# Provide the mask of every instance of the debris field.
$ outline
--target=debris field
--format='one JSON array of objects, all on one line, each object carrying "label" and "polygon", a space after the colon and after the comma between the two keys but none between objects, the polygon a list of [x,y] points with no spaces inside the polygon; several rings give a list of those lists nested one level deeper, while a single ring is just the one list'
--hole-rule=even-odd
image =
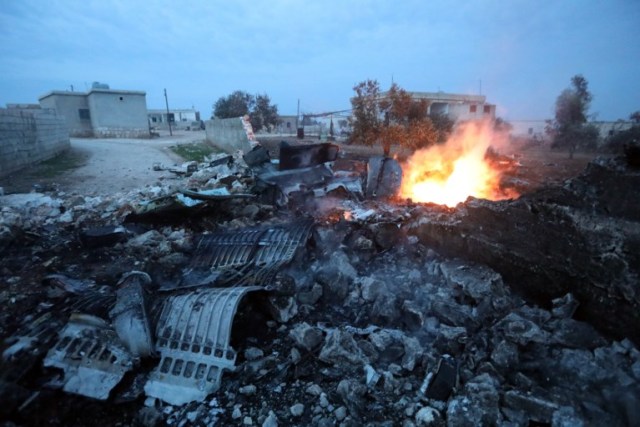
[{"label": "debris field", "polygon": [[630,158],[598,158],[573,180],[532,191],[515,200],[493,201],[470,199],[454,208],[395,199],[403,174],[398,162],[388,158],[350,159],[342,156],[338,146],[329,143],[298,146],[283,143],[277,160],[260,144],[247,154],[220,154],[173,169],[176,180],[102,198],[54,191],[0,196],[0,298],[4,306],[0,314],[0,417],[6,425],[76,425],[207,426],[211,425],[418,426],[623,426],[640,424],[640,288],[640,171]]}]

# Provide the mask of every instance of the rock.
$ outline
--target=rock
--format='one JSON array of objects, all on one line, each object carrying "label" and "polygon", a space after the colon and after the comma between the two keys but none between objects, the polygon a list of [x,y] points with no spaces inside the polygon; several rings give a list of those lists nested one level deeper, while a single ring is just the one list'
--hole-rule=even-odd
[{"label": "rock", "polygon": [[431,426],[438,425],[441,419],[441,415],[437,409],[427,406],[422,408],[416,413],[415,417],[416,425],[419,426]]},{"label": "rock", "polygon": [[255,385],[250,384],[242,387],[238,390],[240,394],[246,395],[248,396],[256,394],[257,388]]},{"label": "rock", "polygon": [[342,421],[346,418],[347,414],[347,408],[344,406],[340,406],[334,411],[334,415],[337,421]]},{"label": "rock", "polygon": [[518,348],[516,344],[506,341],[501,341],[493,350],[490,357],[495,366],[503,372],[507,372],[513,369],[517,368],[519,360]]},{"label": "rock", "polygon": [[249,426],[253,425],[253,419],[251,417],[247,416],[243,418],[243,425]]},{"label": "rock", "polygon": [[272,295],[268,297],[268,308],[275,320],[281,323],[286,323],[298,314],[298,310],[297,305],[295,298],[291,297],[283,296],[274,296]]},{"label": "rock", "polygon": [[267,417],[263,423],[262,422],[262,427],[278,427],[278,419],[274,412],[270,410]]},{"label": "rock", "polygon": [[301,403],[297,403],[290,407],[290,411],[291,415],[297,418],[303,415],[305,408],[305,406]]},{"label": "rock", "polygon": [[573,407],[562,406],[553,413],[551,423],[552,427],[583,427],[586,425],[584,420],[581,419],[576,413]]},{"label": "rock", "polygon": [[246,205],[240,212],[240,215],[248,218],[252,220],[256,218],[260,212],[260,208],[258,205],[252,204],[248,204],[250,205]]},{"label": "rock", "polygon": [[259,359],[263,357],[264,356],[264,352],[260,349],[255,347],[250,347],[246,349],[245,348],[244,355],[246,360],[251,361]]},{"label": "rock", "polygon": [[551,423],[554,412],[559,409],[558,405],[544,398],[528,393],[524,393],[517,390],[511,390],[504,393],[504,406],[522,413],[531,421],[547,424]]},{"label": "rock", "polygon": [[382,281],[375,279],[372,277],[363,277],[356,279],[356,282],[359,286],[361,295],[364,300],[368,302],[372,302],[376,300],[380,294],[388,294],[388,289],[386,284]]},{"label": "rock", "polygon": [[144,407],[140,409],[137,415],[137,420],[140,426],[147,427],[153,427],[161,425],[163,421],[163,414],[157,408],[153,407]]},{"label": "rock", "polygon": [[363,385],[353,380],[343,379],[338,385],[336,391],[341,398],[344,404],[348,409],[351,415],[356,418],[360,418],[360,417],[365,405],[364,398],[366,391],[366,387]]},{"label": "rock", "polygon": [[305,390],[306,393],[311,395],[314,396],[320,396],[321,392],[322,394],[322,389],[319,385],[315,384],[310,384]]},{"label": "rock", "polygon": [[398,324],[400,319],[399,299],[393,293],[379,294],[370,310],[371,317],[379,324],[387,326],[392,326]]},{"label": "rock", "polygon": [[594,349],[607,344],[606,340],[588,323],[578,321],[568,318],[563,318],[556,322],[552,331],[551,342],[565,347],[574,348],[581,348]]},{"label": "rock", "polygon": [[415,331],[420,330],[424,326],[425,320],[425,308],[423,307],[415,301],[411,300],[405,300],[402,304],[402,310],[401,308],[402,316],[402,323],[407,329],[411,331]]},{"label": "rock", "polygon": [[351,284],[357,276],[357,273],[353,266],[350,264],[348,256],[342,251],[336,251],[331,254],[330,260],[321,267],[315,275],[315,279],[323,288],[323,299],[328,302],[333,303],[341,303],[349,293]]},{"label": "rock", "polygon": [[404,336],[402,341],[404,350],[404,354],[401,361],[402,368],[410,372],[414,370],[416,364],[423,354],[423,349],[418,339],[414,337],[408,337]]},{"label": "rock", "polygon": [[299,292],[297,296],[298,302],[301,304],[313,305],[317,303],[323,295],[323,288],[319,283],[314,283],[310,291],[306,292]]},{"label": "rock", "polygon": [[381,377],[381,375],[370,365],[368,364],[364,366],[365,378],[365,383],[369,388],[373,388],[377,384]]},{"label": "rock", "polygon": [[370,226],[370,228],[373,233],[374,238],[374,242],[383,250],[387,250],[391,248],[400,240],[401,234],[398,224],[394,223],[377,223]]},{"label": "rock", "polygon": [[356,342],[351,334],[340,329],[331,329],[328,333],[325,339],[325,343],[320,352],[319,359],[327,363],[331,363],[337,366],[342,366],[345,362],[358,365],[366,364],[366,359],[362,353]]},{"label": "rock", "polygon": [[549,339],[549,333],[543,330],[533,322],[522,317],[515,313],[510,313],[501,320],[496,326],[500,330],[504,333],[505,337],[511,341],[521,345],[525,345],[531,342],[540,343],[546,343]]},{"label": "rock", "polygon": [[571,293],[567,293],[564,297],[560,298],[556,298],[552,300],[553,307],[551,311],[553,315],[558,318],[571,318],[579,305],[579,303]]},{"label": "rock", "polygon": [[289,336],[295,341],[296,345],[309,351],[316,349],[323,340],[324,337],[322,332],[319,328],[311,326],[305,322],[297,324],[290,332]]},{"label": "rock", "polygon": [[445,279],[450,286],[461,289],[463,293],[470,297],[477,303],[486,298],[503,295],[504,293],[504,286],[500,275],[486,266],[470,266],[459,261],[448,261],[440,264],[440,269]]},{"label": "rock", "polygon": [[240,408],[241,405],[234,405],[234,407],[231,417],[232,415],[232,419],[238,419],[242,417],[242,412]]},{"label": "rock", "polygon": [[320,395],[319,402],[319,406],[322,408],[327,408],[330,404],[326,393],[322,392]]},{"label": "rock", "polygon": [[498,382],[492,377],[487,374],[483,374],[473,378],[465,385],[462,393],[451,399],[447,408],[447,427],[460,427],[484,425],[501,425],[502,417],[499,408],[499,393],[497,389]]}]

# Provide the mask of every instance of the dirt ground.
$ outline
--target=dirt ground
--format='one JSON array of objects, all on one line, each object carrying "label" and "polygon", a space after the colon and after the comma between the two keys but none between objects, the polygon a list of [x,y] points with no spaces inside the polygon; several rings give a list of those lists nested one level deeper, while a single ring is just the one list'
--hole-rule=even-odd
[{"label": "dirt ground", "polygon": [[[158,163],[168,166],[182,163],[184,160],[170,150],[169,146],[205,140],[204,131],[179,131],[170,136],[168,131],[161,133],[160,137],[149,139],[71,139],[71,149],[59,159],[39,165],[33,166],[0,179],[0,186],[8,193],[27,192],[40,189],[46,190],[53,189],[70,193],[95,196],[112,194],[116,192],[124,192],[154,184],[163,179],[170,179],[174,176],[168,171],[153,171],[153,164]],[[52,164],[60,170],[50,171]]]}]

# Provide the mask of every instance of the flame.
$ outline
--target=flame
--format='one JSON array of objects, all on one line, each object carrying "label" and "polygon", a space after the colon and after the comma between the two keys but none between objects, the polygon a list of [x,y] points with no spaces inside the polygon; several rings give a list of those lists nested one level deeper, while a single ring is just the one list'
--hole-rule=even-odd
[{"label": "flame", "polygon": [[498,200],[513,197],[514,193],[506,193],[500,189],[500,171],[496,169],[485,158],[486,149],[497,139],[488,123],[466,123],[445,143],[436,145],[417,151],[402,165],[403,173],[403,181],[400,191],[400,196],[418,202],[429,202],[454,207],[459,203],[465,201],[469,196],[494,200]]}]

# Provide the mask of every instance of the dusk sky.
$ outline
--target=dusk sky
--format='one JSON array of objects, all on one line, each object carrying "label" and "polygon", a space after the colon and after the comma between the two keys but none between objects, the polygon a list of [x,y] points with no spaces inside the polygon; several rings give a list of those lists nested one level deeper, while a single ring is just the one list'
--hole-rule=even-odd
[{"label": "dusk sky", "polygon": [[585,75],[594,97],[590,112],[599,120],[627,119],[629,114],[640,109],[640,1],[543,0],[521,1],[326,1],[301,0],[156,2],[152,1],[82,1],[0,0],[0,103],[38,103],[38,97],[52,90],[88,90],[95,81],[109,84],[112,89],[145,90],[148,108],[164,108],[163,88],[168,90],[170,108],[197,108],[205,119],[210,116],[213,102],[235,90],[268,94],[283,114],[295,114],[298,98],[303,112],[316,113],[349,108],[354,85],[368,78],[378,80],[384,90],[394,81],[407,90],[477,94],[481,90],[488,102],[497,104],[497,115],[512,120],[552,118],[555,99],[575,74]]}]

